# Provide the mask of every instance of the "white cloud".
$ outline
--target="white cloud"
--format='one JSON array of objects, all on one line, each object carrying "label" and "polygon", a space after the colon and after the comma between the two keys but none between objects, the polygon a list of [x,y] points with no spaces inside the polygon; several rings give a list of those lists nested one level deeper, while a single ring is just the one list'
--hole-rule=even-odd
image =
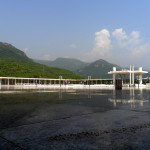
[{"label": "white cloud", "polygon": [[124,32],[122,28],[119,29],[115,29],[112,33],[112,35],[116,41],[119,47],[120,45],[120,48],[124,48],[130,46],[140,44],[141,40],[140,37],[140,33],[137,31],[132,31],[128,36],[125,31]]},{"label": "white cloud", "polygon": [[120,65],[126,66],[132,64],[139,64],[140,61],[141,63],[143,59],[148,56],[148,53],[150,48],[150,44],[146,42],[143,41],[140,35],[140,32],[138,31],[132,31],[128,34],[121,28],[117,29],[115,29],[112,33],[112,34],[106,29],[104,29],[98,32],[95,32],[95,37],[94,46],[92,50],[83,56],[84,60],[89,61],[93,61],[101,58]]},{"label": "white cloud", "polygon": [[131,37],[129,43],[132,44],[140,44],[141,40],[140,37],[140,33],[137,31],[132,31],[130,35],[131,35]]},{"label": "white cloud", "polygon": [[110,53],[111,44],[110,35],[109,31],[105,29],[102,30],[98,32],[95,32],[95,36],[94,47],[91,52],[90,52],[86,54],[85,53],[86,59],[86,60],[90,60],[99,59],[103,58],[105,55],[109,55]]},{"label": "white cloud", "polygon": [[137,31],[133,31],[132,30],[131,35],[133,38],[134,39],[138,39],[140,37],[140,33]]},{"label": "white cloud", "polygon": [[95,52],[103,56],[105,54],[109,52],[110,48],[110,44],[111,42],[109,38],[110,38],[110,35],[108,30],[104,29],[100,31],[95,33],[95,47],[93,49],[94,54]]},{"label": "white cloud", "polygon": [[50,60],[50,55],[48,54],[44,54],[46,55],[43,55],[42,59],[45,60]]},{"label": "white cloud", "polygon": [[112,31],[112,36],[115,37],[115,41],[112,46],[120,50],[116,54],[116,56],[113,56],[117,58],[119,56],[121,58],[120,63],[125,62],[128,64],[129,62],[135,64],[136,64],[136,62],[140,61],[145,57],[147,53],[149,48],[150,48],[150,44],[146,43],[147,42],[142,42],[139,31],[132,31],[128,36],[126,33],[121,27],[120,29],[116,29],[113,33]]},{"label": "white cloud", "polygon": [[76,44],[72,44],[71,43],[70,48],[74,49],[77,48]]},{"label": "white cloud", "polygon": [[122,28],[119,29],[115,29],[115,30],[112,34],[116,39],[120,41],[120,40],[124,40],[128,39],[128,35],[127,37],[125,30],[124,32]]},{"label": "white cloud", "polygon": [[148,53],[149,48],[150,50],[150,45],[148,44],[144,44],[133,48],[132,51],[132,56],[136,57],[137,58],[138,57],[142,57],[147,51]]}]

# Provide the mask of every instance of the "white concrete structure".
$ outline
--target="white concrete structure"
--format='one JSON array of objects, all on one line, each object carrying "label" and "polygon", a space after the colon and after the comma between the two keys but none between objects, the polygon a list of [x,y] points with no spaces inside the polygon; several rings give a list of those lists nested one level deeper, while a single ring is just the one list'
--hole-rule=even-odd
[{"label": "white concrete structure", "polygon": [[138,75],[139,80],[139,84],[142,84],[142,75],[149,72],[145,71],[143,71],[141,66],[138,70],[134,70],[134,66],[130,66],[130,70],[124,69],[120,70],[122,71],[117,71],[115,66],[114,68],[113,66],[113,71],[108,72],[108,74],[112,74],[113,76],[113,84],[115,85],[116,76],[117,74],[121,76],[122,81],[122,85],[126,75],[129,75],[129,84],[130,86],[135,84],[134,83],[135,78],[134,80],[134,75]]},{"label": "white concrete structure", "polygon": [[5,85],[9,86],[13,85],[18,86],[37,86],[35,87],[41,86],[39,87],[43,86],[48,87],[46,86],[55,87],[67,87],[69,84],[69,86],[74,85],[78,84],[76,85],[79,85],[75,87],[79,87],[82,86],[87,87],[85,86],[92,87],[93,85],[95,86],[100,85],[101,87],[102,83],[104,85],[108,85],[108,86],[112,83],[112,79],[90,79],[92,78],[88,79],[63,79],[61,75],[59,78],[59,79],[42,78],[30,78],[14,77],[0,77],[0,88],[2,85],[7,86]]}]

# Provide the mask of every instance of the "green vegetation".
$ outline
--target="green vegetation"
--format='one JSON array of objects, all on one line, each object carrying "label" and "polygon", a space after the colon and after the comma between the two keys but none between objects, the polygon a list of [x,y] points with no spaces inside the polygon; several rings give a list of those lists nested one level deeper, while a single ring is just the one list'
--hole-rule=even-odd
[{"label": "green vegetation", "polygon": [[0,42],[0,59],[7,59],[5,60],[10,59],[19,60],[26,61],[30,61],[30,60],[25,54],[25,53],[11,45],[11,44]]},{"label": "green vegetation", "polygon": [[109,75],[108,72],[111,71],[112,71],[113,67],[117,67],[117,70],[120,70],[121,68],[120,66],[113,64],[110,63],[104,60],[100,59],[101,60],[98,60],[81,69],[79,69],[76,71],[74,72],[77,74],[85,77],[90,76],[93,78],[112,78],[112,75]]},{"label": "green vegetation", "polygon": [[86,63],[76,59],[66,58],[57,58],[56,60],[52,61],[37,60],[33,60],[35,61],[48,66],[53,66],[61,68],[64,68],[74,72],[78,75],[82,76],[86,78],[89,76],[91,76],[93,78],[112,78],[112,75],[108,75],[108,72],[112,70],[113,67],[117,67],[117,70],[120,70],[121,68],[120,66],[113,64],[110,63],[106,61],[101,59],[91,63]]},{"label": "green vegetation", "polygon": [[20,77],[31,77],[40,78],[38,77],[45,78],[59,78],[60,74],[63,78],[80,79],[81,77],[72,72],[65,69],[50,67],[40,64],[34,62],[29,58],[25,55],[26,54],[13,46],[7,43],[4,43],[0,42],[0,76]]}]

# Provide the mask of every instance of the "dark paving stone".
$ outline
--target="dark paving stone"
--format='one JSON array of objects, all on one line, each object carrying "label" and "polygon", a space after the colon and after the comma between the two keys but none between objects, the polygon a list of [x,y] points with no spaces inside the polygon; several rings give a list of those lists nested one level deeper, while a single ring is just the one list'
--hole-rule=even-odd
[{"label": "dark paving stone", "polygon": [[19,147],[14,143],[8,141],[0,137],[0,150],[24,150],[24,149]]},{"label": "dark paving stone", "polygon": [[150,147],[150,109],[150,102],[149,104],[150,95],[148,91],[142,91],[134,90],[134,100],[133,97],[133,91],[128,90],[115,93],[111,90],[90,91],[90,100],[88,97],[89,91],[74,91],[62,93],[61,99],[58,98],[59,93],[34,93],[34,92],[18,95],[19,94],[5,95],[0,95],[0,137],[0,149],[5,150],[5,149],[16,150],[24,149],[27,150],[98,150],[103,150],[112,149],[110,150],[123,149],[123,150],[130,149],[136,150],[147,149]]}]

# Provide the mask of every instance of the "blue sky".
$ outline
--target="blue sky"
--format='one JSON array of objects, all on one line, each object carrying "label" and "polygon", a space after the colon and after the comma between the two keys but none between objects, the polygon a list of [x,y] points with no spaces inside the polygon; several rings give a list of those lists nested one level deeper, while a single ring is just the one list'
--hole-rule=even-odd
[{"label": "blue sky", "polygon": [[58,57],[67,57],[76,58],[90,62],[99,59],[104,59],[110,62],[123,66],[133,65],[150,69],[149,63],[150,49],[150,23],[149,19],[150,13],[150,1],[146,0],[1,0],[0,9],[0,41],[10,43],[25,52],[30,58],[52,60]]}]

